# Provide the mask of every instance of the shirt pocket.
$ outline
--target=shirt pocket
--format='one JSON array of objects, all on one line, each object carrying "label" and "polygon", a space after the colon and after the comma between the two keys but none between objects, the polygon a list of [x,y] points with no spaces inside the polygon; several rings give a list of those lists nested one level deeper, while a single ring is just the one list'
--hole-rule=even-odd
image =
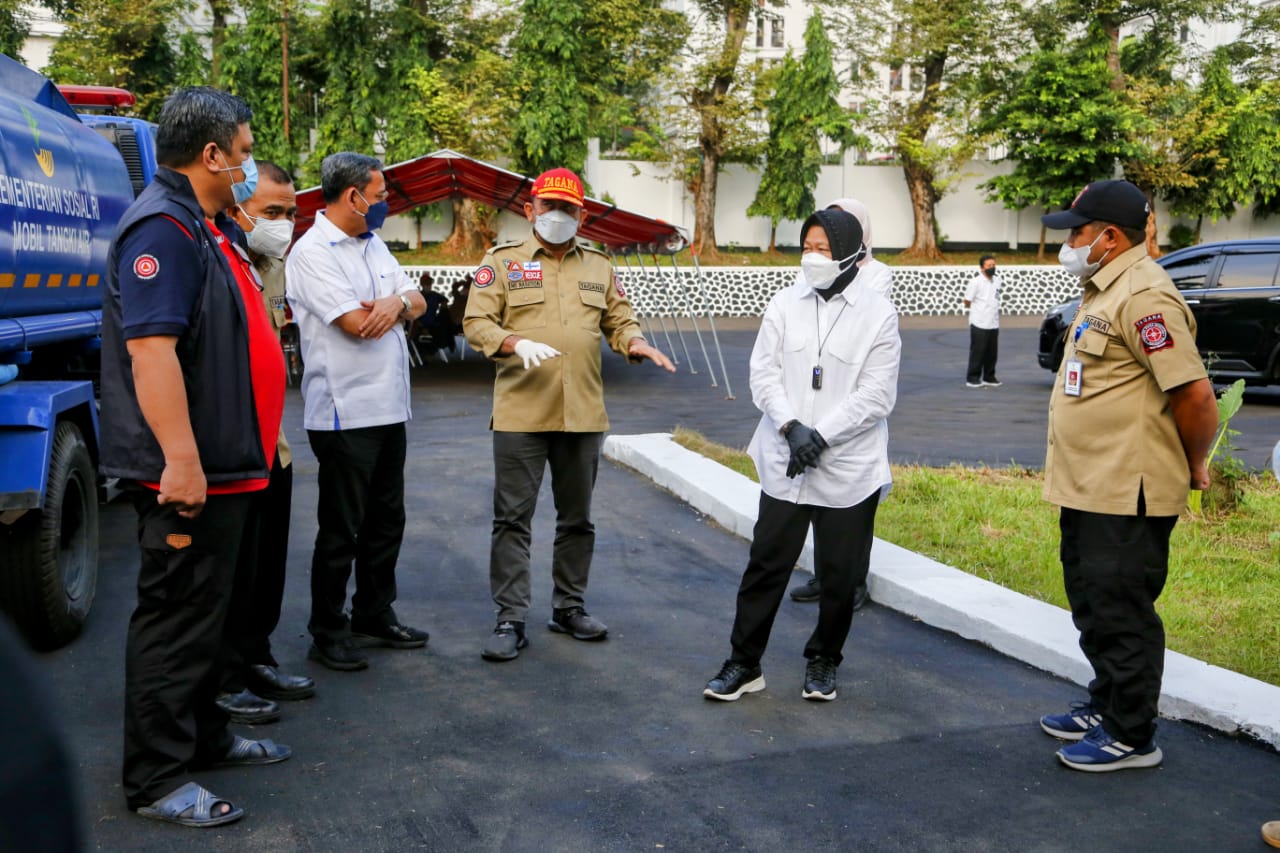
[{"label": "shirt pocket", "polygon": [[[1075,344],[1075,350],[1078,355],[1086,356],[1095,361],[1100,361],[1104,359],[1111,339],[1108,334],[1096,329],[1088,328],[1080,335]],[[1082,357],[1082,361],[1087,360]]]},{"label": "shirt pocket", "polygon": [[579,287],[578,293],[580,298],[581,308],[579,319],[581,325],[587,329],[599,333],[603,316],[607,309],[607,301],[604,293]]},{"label": "shirt pocket", "polygon": [[545,327],[547,324],[544,288],[525,288],[507,292],[507,327],[513,331],[519,331]]}]

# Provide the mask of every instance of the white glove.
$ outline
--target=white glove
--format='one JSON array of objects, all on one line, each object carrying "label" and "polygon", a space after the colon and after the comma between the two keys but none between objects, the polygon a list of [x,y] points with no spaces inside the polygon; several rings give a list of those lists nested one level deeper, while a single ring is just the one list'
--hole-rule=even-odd
[{"label": "white glove", "polygon": [[521,339],[514,346],[514,353],[523,359],[523,363],[526,370],[531,366],[535,367],[540,366],[542,361],[560,356],[560,352],[549,345],[528,339]]}]

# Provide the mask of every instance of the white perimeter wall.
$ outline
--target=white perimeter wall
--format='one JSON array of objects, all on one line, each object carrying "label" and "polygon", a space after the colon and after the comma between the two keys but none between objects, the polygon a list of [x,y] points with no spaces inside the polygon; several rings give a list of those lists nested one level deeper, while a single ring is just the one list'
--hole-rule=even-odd
[{"label": "white perimeter wall", "polygon": [[[954,190],[937,207],[938,227],[946,242],[1008,246],[1039,243],[1041,210],[1012,211],[986,201],[978,186],[994,175],[1009,171],[1012,166],[973,160]],[[899,250],[910,245],[913,237],[912,211],[905,181],[900,166],[855,164],[850,153],[840,165],[823,166],[814,195],[821,206],[839,197],[857,197],[871,208],[874,247]],[[691,236],[694,229],[693,197],[679,181],[667,179],[668,170],[659,164],[637,161],[599,159],[594,140],[584,176],[593,198],[608,196],[620,207],[682,226]],[[719,245],[767,249],[769,238],[768,220],[745,215],[761,178],[759,172],[731,163],[719,177],[716,230]],[[1229,220],[1202,224],[1203,241],[1274,236],[1280,233],[1280,220],[1255,220],[1250,210],[1242,210]],[[414,246],[416,238],[412,219],[393,216],[382,231],[384,239],[404,241]],[[503,212],[498,224],[499,239],[522,237],[528,234],[528,224],[520,217]],[[446,208],[441,222],[423,222],[423,239],[430,243],[446,239],[451,227],[451,212]],[[784,221],[778,225],[778,246],[797,246],[800,221]],[[1177,222],[1158,204],[1159,240],[1166,244],[1168,227]],[[1054,231],[1047,238],[1054,244]]]}]

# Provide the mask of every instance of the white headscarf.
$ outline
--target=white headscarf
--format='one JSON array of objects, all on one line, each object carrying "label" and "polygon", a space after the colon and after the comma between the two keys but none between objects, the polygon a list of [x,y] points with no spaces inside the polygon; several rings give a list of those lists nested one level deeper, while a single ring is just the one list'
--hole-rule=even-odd
[{"label": "white headscarf", "polygon": [[856,263],[859,268],[864,267],[873,259],[872,252],[872,235],[869,210],[866,205],[858,200],[850,198],[844,198],[831,201],[826,208],[837,207],[853,215],[859,222],[862,228],[863,241],[867,251],[863,258]]}]

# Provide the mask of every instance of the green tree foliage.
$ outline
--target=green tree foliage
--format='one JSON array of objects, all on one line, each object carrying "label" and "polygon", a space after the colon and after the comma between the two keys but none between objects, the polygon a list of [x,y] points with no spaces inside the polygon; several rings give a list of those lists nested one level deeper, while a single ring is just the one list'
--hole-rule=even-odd
[{"label": "green tree foliage", "polygon": [[674,60],[689,34],[690,26],[685,14],[665,7],[663,0],[599,0],[586,4],[582,33],[582,54],[586,71],[581,81],[588,104],[590,134],[601,137],[603,149],[617,153],[628,146],[637,133],[653,132],[660,124],[660,104],[667,94]]},{"label": "green tree foliage", "polygon": [[30,22],[27,4],[21,0],[0,0],[0,52],[15,58],[19,58],[19,53],[30,32]]},{"label": "green tree foliage", "polygon": [[[1135,155],[1136,147],[1130,138],[1143,119],[1129,103],[1109,86],[1105,35],[1096,29],[1092,36],[1065,50],[1046,49],[1031,55],[1015,77],[1017,83],[1006,100],[997,103],[979,127],[1005,146],[1005,159],[1014,163],[1012,172],[994,177],[983,185],[990,199],[998,199],[1009,209],[1066,207],[1088,181],[1113,174],[1118,160]],[[1044,254],[1044,233],[1042,228],[1039,254]]]},{"label": "green tree foliage", "polygon": [[581,173],[586,159],[588,131],[588,106],[582,84],[584,61],[582,29],[585,18],[584,0],[523,0],[519,29],[514,40],[514,62],[518,71],[517,97],[520,105],[514,121],[512,145],[516,169],[532,176],[553,167],[565,167]]},{"label": "green tree foliage", "polygon": [[788,53],[776,78],[773,94],[767,102],[769,129],[764,173],[755,198],[747,211],[748,215],[768,217],[771,225],[770,250],[775,248],[776,226],[782,219],[804,219],[815,207],[814,192],[823,159],[822,141],[824,137],[838,144],[841,151],[865,141],[853,131],[850,112],[841,107],[837,99],[840,87],[833,65],[832,49],[821,14],[814,10],[806,24],[804,56],[798,61]]},{"label": "green tree foliage", "polygon": [[56,44],[44,73],[59,83],[119,86],[131,90],[138,99],[136,114],[153,120],[174,83],[177,57],[170,37],[179,9],[179,0],[96,0],[77,5],[61,7],[66,30]]},{"label": "green tree foliage", "polygon": [[[285,134],[283,69],[284,10],[280,0],[242,0],[243,22],[227,25],[221,47],[220,86],[245,100],[254,111],[255,156],[259,159],[272,161],[290,171],[296,170],[299,162],[298,152],[306,142],[304,111],[305,100],[296,80],[291,78],[289,105],[289,138]],[[290,20],[290,38],[294,49],[305,47],[305,21]]]},{"label": "green tree foliage", "polygon": [[381,49],[384,44],[380,17],[372,9],[369,0],[331,0],[321,13],[317,28],[317,36],[308,59],[314,65],[324,87],[318,95],[316,146],[304,165],[303,172],[310,181],[317,181],[320,162],[330,154],[346,150],[373,153],[379,126],[379,113],[385,104],[382,95],[388,79],[381,64]]},{"label": "green tree foliage", "polygon": [[1280,215],[1280,134],[1275,133],[1280,124],[1280,5],[1260,4],[1251,8],[1245,20],[1241,37],[1227,49],[1245,89],[1237,111],[1234,130],[1228,137],[1229,154],[1237,180],[1253,188],[1254,214],[1259,217]]}]

